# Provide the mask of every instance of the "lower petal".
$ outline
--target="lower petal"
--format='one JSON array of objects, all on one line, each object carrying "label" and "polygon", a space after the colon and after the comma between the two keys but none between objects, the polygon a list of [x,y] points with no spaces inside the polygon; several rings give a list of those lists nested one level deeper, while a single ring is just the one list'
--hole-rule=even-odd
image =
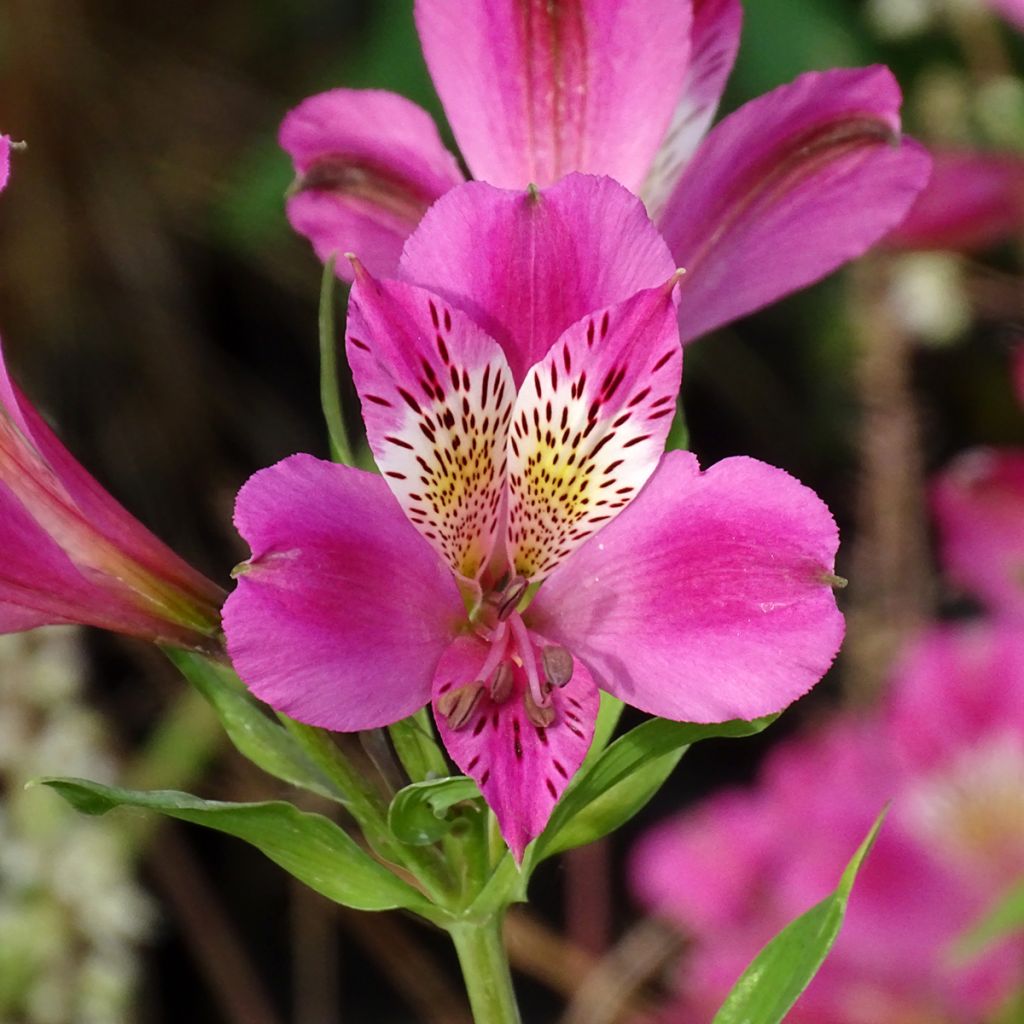
[{"label": "lower petal", "polygon": [[597,685],[644,711],[671,719],[698,722],[749,719],[779,711],[814,685],[831,665],[844,631],[830,582],[839,537],[833,518],[815,494],[784,472],[747,458],[726,459],[703,474],[690,453],[670,452],[632,505],[556,569],[543,585],[527,613],[531,627],[570,649],[588,666]]},{"label": "lower petal", "polygon": [[235,524],[254,551],[224,609],[223,618],[229,653],[241,677],[261,700],[301,721],[339,731],[375,728],[404,718],[427,703],[435,667],[465,611],[451,573],[407,520],[380,477],[298,454],[254,475],[238,494]]},{"label": "lower petal", "polygon": [[489,652],[489,645],[474,637],[461,637],[448,648],[437,667],[433,688],[434,713],[442,739],[456,765],[475,781],[496,816],[503,836],[517,860],[521,862],[526,846],[544,830],[556,802],[582,762],[591,743],[598,705],[598,692],[586,667],[577,660],[569,683],[549,694],[554,718],[547,728],[531,721],[526,705],[527,683],[525,674],[520,667],[514,668],[512,688],[506,699],[497,704],[484,687],[467,721],[455,729],[438,707],[438,701],[457,688],[479,681],[480,672]]}]

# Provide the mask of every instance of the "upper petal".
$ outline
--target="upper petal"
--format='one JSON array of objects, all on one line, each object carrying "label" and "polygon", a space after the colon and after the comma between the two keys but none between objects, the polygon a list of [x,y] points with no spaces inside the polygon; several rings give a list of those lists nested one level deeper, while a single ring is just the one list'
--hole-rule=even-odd
[{"label": "upper petal", "polygon": [[640,185],[667,127],[686,72],[692,9],[688,0],[646,0],[642,3],[624,3],[619,0],[496,0],[486,3],[453,3],[449,0],[416,0],[416,19],[427,63],[461,149],[475,177],[505,187],[545,186],[574,170],[610,175],[634,190]]},{"label": "upper petal", "polygon": [[387,483],[416,528],[462,577],[475,578],[486,564],[499,530],[506,471],[506,440],[516,392],[501,348],[462,312],[426,290],[394,281],[375,281],[363,272],[353,285],[347,327],[347,353],[362,406],[369,444]]},{"label": "upper petal", "polygon": [[813,282],[865,250],[901,220],[928,179],[930,158],[912,142],[899,142],[899,87],[889,71],[882,67],[809,73],[743,106],[711,131],[684,172],[658,221],[677,263],[688,270],[681,295],[680,315],[684,342]]},{"label": "upper petal", "polygon": [[909,214],[886,239],[886,244],[902,248],[973,250],[983,248],[1017,236],[1024,224],[1024,159],[1017,155],[968,152],[935,153],[933,171],[927,186],[918,197]]},{"label": "upper petal", "polygon": [[683,170],[697,148],[713,119],[739,47],[743,11],[738,0],[694,0],[690,58],[682,93],[673,115],[669,129],[658,150],[645,180],[639,192],[652,216],[657,218]]},{"label": "upper petal", "polygon": [[482,183],[468,183],[436,202],[406,244],[398,276],[433,291],[467,313],[503,347],[518,385],[529,367],[541,360],[558,337],[570,326],[593,311],[623,301],[640,290],[663,284],[676,268],[668,249],[649,219],[642,203],[613,180],[574,174],[539,192],[507,192]]},{"label": "upper petal", "polygon": [[[373,273],[390,274],[395,270],[405,240],[434,200],[464,180],[455,158],[444,147],[430,114],[402,96],[382,91],[337,89],[308,98],[284,118],[278,140],[293,160],[298,177],[287,201],[287,215],[294,229],[309,239],[321,261],[353,250]],[[335,264],[339,276],[351,281],[351,267],[341,258]]]},{"label": "upper petal", "polygon": [[683,362],[677,322],[674,278],[659,288],[645,290],[623,303],[594,313],[567,330],[542,362],[531,368],[517,398],[509,438],[509,505],[506,550],[517,574],[534,580],[542,578],[590,536],[618,515],[640,491],[660,459],[674,413]]},{"label": "upper petal", "polygon": [[465,612],[451,572],[414,530],[379,477],[298,454],[254,475],[238,493],[235,524],[254,552],[224,610],[224,626],[230,658],[244,681],[261,700],[301,721],[339,731],[375,728],[404,718],[427,703],[435,667]]},{"label": "upper petal", "polygon": [[528,611],[531,627],[573,651],[587,664],[598,686],[650,713],[677,720],[712,722],[738,718],[749,719],[780,710],[816,683],[830,665],[842,638],[843,622],[828,582],[839,538],[832,516],[815,494],[782,471],[747,458],[730,458],[701,473],[692,454],[671,451],[631,506],[550,575]]}]

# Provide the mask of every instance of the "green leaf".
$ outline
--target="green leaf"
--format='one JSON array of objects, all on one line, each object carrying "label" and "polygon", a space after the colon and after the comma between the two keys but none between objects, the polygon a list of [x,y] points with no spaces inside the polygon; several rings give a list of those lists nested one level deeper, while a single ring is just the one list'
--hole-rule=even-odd
[{"label": "green leaf", "polygon": [[388,823],[392,832],[401,842],[413,845],[426,845],[438,841],[451,830],[453,822],[448,817],[449,808],[460,801],[479,799],[481,795],[474,781],[466,776],[454,776],[442,779],[425,781],[412,784],[399,791],[393,799],[388,812]]},{"label": "green leaf", "polygon": [[841,928],[850,894],[857,874],[880,829],[887,810],[882,812],[847,866],[835,891],[791,923],[765,946],[744,972],[711,1024],[776,1024],[781,1021],[822,965]]},{"label": "green leaf", "polygon": [[176,649],[167,649],[166,654],[183,675],[214,709],[231,741],[242,755],[272,776],[293,785],[344,802],[344,796],[304,752],[292,736],[261,710],[230,667],[194,653]]},{"label": "green leaf", "polygon": [[342,905],[363,910],[409,909],[436,920],[437,914],[424,896],[371,858],[343,831],[323,815],[305,812],[285,802],[231,803],[204,800],[180,791],[135,791],[72,778],[45,778],[38,781],[58,791],[73,807],[89,815],[101,815],[118,806],[142,808],[223,832],[249,842],[286,871],[316,891]]},{"label": "green leaf", "polygon": [[548,825],[529,855],[531,866],[552,855],[593,841],[618,828],[644,807],[662,785],[690,745],[701,740],[716,737],[740,737],[756,734],[768,726],[777,716],[769,716],[752,722],[739,721],[702,725],[653,719],[635,728],[611,744],[593,763],[589,770],[581,772],[556,806]]},{"label": "green leaf", "polygon": [[992,908],[956,942],[952,951],[955,962],[962,965],[974,960],[996,943],[1017,933],[1024,933],[1024,878],[1003,894]]},{"label": "green leaf", "polygon": [[414,714],[389,726],[389,733],[396,752],[403,766],[413,781],[419,781],[447,777],[450,769],[437,742],[427,709],[423,708]]}]

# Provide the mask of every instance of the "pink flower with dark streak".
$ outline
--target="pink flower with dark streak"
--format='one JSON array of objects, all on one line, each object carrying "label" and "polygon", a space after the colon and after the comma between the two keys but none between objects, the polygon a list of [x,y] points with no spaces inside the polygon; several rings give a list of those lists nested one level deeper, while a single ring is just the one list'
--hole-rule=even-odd
[{"label": "pink flower with dark streak", "polygon": [[[217,632],[223,591],[188,566],[107,494],[66,450],[10,378],[0,350],[0,629],[0,633],[19,631],[46,624],[80,623],[180,646],[201,647]],[[10,139],[0,135],[0,189],[9,177]]]},{"label": "pink flower with dark streak", "polygon": [[297,455],[255,475],[239,493],[235,522],[254,552],[225,608],[225,629],[234,666],[259,698],[299,720],[337,730],[369,729],[397,721],[431,701],[443,741],[457,765],[477,781],[517,858],[540,831],[590,746],[600,687],[655,715],[702,722],[755,717],[781,708],[813,686],[828,667],[841,640],[842,624],[830,584],[838,532],[817,496],[782,472],[746,458],[729,459],[702,473],[687,452],[662,453],[679,390],[682,358],[676,315],[677,279],[670,254],[635,198],[611,180],[572,174],[549,188],[521,193],[469,182],[438,200],[408,242],[395,280],[377,280],[357,265],[348,318],[347,350],[379,476]]},{"label": "pink flower with dark streak", "polygon": [[958,152],[934,153],[933,171],[928,184],[918,197],[909,214],[886,239],[886,245],[908,249],[944,249],[973,252],[1024,235],[1024,157],[1010,153]]},{"label": "pink flower with dark streak", "polygon": [[[685,342],[810,283],[866,250],[902,219],[927,179],[930,160],[914,142],[900,141],[899,88],[885,67],[809,73],[747,104],[708,132],[738,47],[742,11],[737,0],[526,0],[490,0],[486,3],[417,0],[415,14],[425,58],[465,159],[474,177],[505,188],[545,187],[573,170],[610,176],[641,196],[686,276],[680,287],[680,321]],[[309,98],[286,117],[279,136],[299,175],[287,204],[294,229],[308,237],[321,258],[356,250],[371,273],[389,276],[397,266],[404,242],[433,202],[464,179],[426,112],[395,93],[338,89]],[[350,276],[349,266],[339,260],[338,274]]]},{"label": "pink flower with dark streak", "polygon": [[1024,873],[1024,635],[1006,624],[932,629],[914,642],[895,672],[887,705],[869,717],[841,716],[815,734],[790,740],[772,752],[754,788],[726,792],[652,831],[636,849],[630,870],[634,889],[647,909],[676,923],[695,941],[679,975],[679,1002],[661,1018],[668,1024],[709,1020],[743,970],[767,940],[833,889],[844,865],[888,799],[893,802],[880,836],[858,877],[842,932],[824,965],[786,1019],[794,1024],[971,1023],[987,1019],[1024,979],[1024,940],[1009,940],[970,965],[957,964],[951,954],[955,941]]}]

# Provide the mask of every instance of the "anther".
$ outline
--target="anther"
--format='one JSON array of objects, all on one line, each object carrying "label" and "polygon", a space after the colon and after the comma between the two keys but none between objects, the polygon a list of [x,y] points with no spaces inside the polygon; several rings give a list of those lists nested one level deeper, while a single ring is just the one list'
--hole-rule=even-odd
[{"label": "anther", "polygon": [[475,682],[447,692],[437,699],[437,709],[445,718],[449,727],[454,730],[460,730],[466,726],[484,693],[484,688],[481,682]]},{"label": "anther", "polygon": [[542,659],[546,680],[550,685],[556,688],[562,688],[572,679],[574,665],[572,656],[568,650],[559,646],[551,645],[543,648]]},{"label": "anther", "polygon": [[556,712],[553,705],[539,706],[534,699],[529,689],[524,691],[524,704],[527,717],[533,725],[542,728],[549,727],[554,721]]},{"label": "anther", "polygon": [[501,622],[507,619],[515,610],[529,586],[529,581],[523,576],[513,576],[503,590],[498,607],[498,617]]},{"label": "anther", "polygon": [[488,682],[488,689],[491,700],[499,704],[503,703],[509,699],[513,688],[514,674],[512,666],[507,662],[502,662],[493,673]]}]

